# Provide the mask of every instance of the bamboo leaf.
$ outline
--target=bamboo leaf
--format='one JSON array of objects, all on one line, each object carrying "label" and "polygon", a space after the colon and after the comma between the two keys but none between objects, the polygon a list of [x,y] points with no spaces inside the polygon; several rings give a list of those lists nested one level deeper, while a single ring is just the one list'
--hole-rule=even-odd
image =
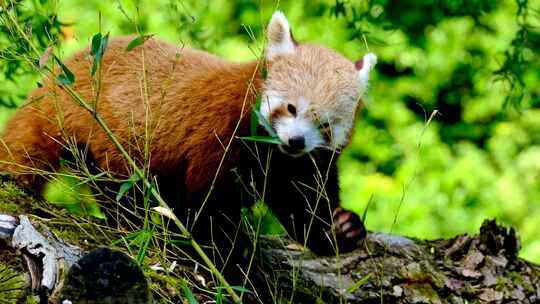
[{"label": "bamboo leaf", "polygon": [[98,33],[93,36],[91,46],[91,55],[95,57],[100,47],[102,37],[101,33]]},{"label": "bamboo leaf", "polygon": [[109,34],[108,32],[105,36],[100,35],[102,34],[100,33],[94,35],[92,39],[91,50],[91,54],[94,58],[92,66],[91,75],[94,76],[97,70],[97,68],[101,63],[104,54],[108,44]]},{"label": "bamboo leaf", "polygon": [[55,55],[55,60],[60,66],[63,72],[64,73],[57,76],[57,81],[64,85],[72,85],[75,81],[75,77],[73,73],[63,64]]},{"label": "bamboo leaf", "polygon": [[253,111],[252,112],[250,123],[251,134],[252,136],[256,136],[257,134],[257,128],[259,123],[258,116],[255,112],[255,111],[259,111],[261,103],[261,94],[257,95],[256,100]]},{"label": "bamboo leaf", "polygon": [[276,144],[282,144],[281,140],[280,139],[276,137],[266,136],[251,136],[247,137],[239,137],[239,139],[249,141],[259,142],[263,143]]},{"label": "bamboo leaf", "polygon": [[253,112],[256,116],[257,117],[257,121],[261,123],[261,124],[269,134],[272,137],[278,137],[276,132],[274,130],[270,123],[258,110],[254,110]]},{"label": "bamboo leaf", "polygon": [[136,47],[141,45],[145,43],[148,39],[149,39],[154,35],[141,35],[130,41],[130,42],[126,48],[126,51],[130,51]]},{"label": "bamboo leaf", "polygon": [[131,176],[126,182],[122,183],[120,187],[116,197],[116,201],[118,201],[134,186],[139,179],[138,175],[135,174]]}]

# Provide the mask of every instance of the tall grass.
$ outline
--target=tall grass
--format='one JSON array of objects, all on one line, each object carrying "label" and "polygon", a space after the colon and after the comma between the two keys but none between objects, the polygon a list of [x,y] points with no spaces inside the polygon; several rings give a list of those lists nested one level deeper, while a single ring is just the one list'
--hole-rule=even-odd
[{"label": "tall grass", "polygon": [[[145,115],[143,141],[136,140],[128,146],[115,135],[101,115],[99,102],[103,79],[100,60],[106,51],[109,37],[100,27],[91,42],[92,70],[96,98],[86,101],[74,88],[75,79],[73,74],[58,55],[58,50],[51,46],[45,53],[39,51],[29,32],[24,30],[11,8],[17,3],[9,0],[3,7],[1,19],[8,27],[14,40],[19,40],[25,47],[25,52],[18,54],[43,77],[52,79],[70,97],[74,104],[88,112],[118,150],[129,165],[130,172],[128,176],[121,177],[103,167],[97,170],[88,165],[88,146],[80,147],[75,139],[64,131],[62,145],[70,153],[73,160],[66,161],[63,171],[50,172],[33,168],[20,168],[28,173],[41,175],[51,180],[71,180],[68,186],[74,189],[89,187],[94,195],[87,194],[88,206],[100,206],[97,210],[86,210],[83,214],[101,218],[105,217],[114,219],[115,227],[85,216],[71,214],[64,218],[65,224],[76,226],[87,235],[93,235],[93,239],[118,248],[128,253],[135,258],[155,284],[154,295],[163,302],[172,303],[183,297],[190,303],[197,303],[194,293],[218,303],[230,301],[240,303],[247,293],[262,303],[259,292],[249,278],[255,266],[258,243],[265,212],[250,220],[244,216],[236,231],[230,236],[234,243],[240,233],[246,232],[251,237],[250,254],[246,268],[240,270],[244,275],[242,286],[231,286],[217,265],[227,265],[234,251],[219,254],[219,248],[204,247],[192,236],[190,226],[195,225],[207,205],[227,155],[233,144],[244,145],[260,165],[252,170],[260,170],[265,178],[270,174],[273,149],[262,155],[257,143],[277,143],[269,139],[260,137],[236,138],[243,114],[239,117],[230,140],[223,144],[223,154],[208,191],[189,225],[176,216],[169,203],[163,199],[150,169],[151,149],[154,129],[161,123],[156,114],[160,110],[150,106],[145,53],[141,53],[141,79],[139,85]],[[304,231],[297,231],[292,233],[303,233],[304,248],[310,237],[312,226],[320,209],[332,213],[326,190],[330,167],[320,168],[312,157],[313,165],[317,168],[316,185],[312,186],[296,184],[297,190],[303,192],[303,188],[317,193],[315,202],[309,202],[308,207],[311,217]],[[277,283],[269,279],[267,283],[269,293],[275,303],[294,303],[294,291],[301,268],[294,268],[292,272],[293,292],[287,296],[277,290]],[[264,202],[267,194],[267,180],[262,186],[262,190],[256,188],[249,177],[239,176],[242,185],[252,196],[253,202]],[[139,9],[133,18],[120,6],[120,11],[136,28],[137,36],[129,45],[127,51],[145,42],[149,36],[138,27]],[[119,192],[111,194],[109,190],[102,187],[104,183],[120,184]],[[178,265],[189,263],[196,265],[194,271],[177,271]],[[171,78],[162,87],[162,101],[169,86],[174,85]],[[58,108],[57,124],[63,131],[62,109]],[[336,233],[332,229],[328,239],[334,244],[338,243]],[[249,106],[247,93],[243,100],[241,114]],[[259,65],[264,65],[262,49],[257,51]],[[133,156],[134,152],[144,157],[138,162]],[[339,262],[339,249],[334,245],[334,253]],[[210,282],[199,267],[211,274]],[[132,129],[133,139],[138,135],[133,124]],[[250,37],[255,41],[255,34],[247,28]],[[191,256],[187,246],[198,255]],[[255,141],[255,145],[249,145],[244,141]],[[151,201],[157,203],[159,207],[153,207]],[[254,72],[251,82],[258,76]],[[333,151],[332,160],[338,155]],[[331,227],[335,223],[326,223]],[[362,280],[356,286],[363,285]],[[337,277],[341,277],[340,269]]]}]

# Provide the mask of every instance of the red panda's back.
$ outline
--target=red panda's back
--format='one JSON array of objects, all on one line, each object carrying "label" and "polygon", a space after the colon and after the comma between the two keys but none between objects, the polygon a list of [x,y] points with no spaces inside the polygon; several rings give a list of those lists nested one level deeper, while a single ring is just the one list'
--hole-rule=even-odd
[{"label": "red panda's back", "polygon": [[[225,61],[205,52],[184,48],[179,48],[169,43],[154,39],[150,39],[143,44],[127,52],[127,46],[134,37],[121,37],[110,40],[101,64],[101,70],[93,78],[91,74],[92,59],[88,49],[77,53],[65,61],[66,66],[72,71],[75,77],[74,90],[87,102],[91,104],[97,103],[97,111],[113,131],[115,135],[136,158],[143,158],[145,142],[150,142],[156,151],[167,151],[169,143],[182,142],[184,138],[174,138],[169,132],[173,126],[183,125],[187,118],[197,114],[188,95],[193,91],[192,84],[194,76],[207,74],[211,71],[227,65]],[[41,99],[33,106],[51,122],[44,129],[54,137],[74,136],[79,143],[88,144],[94,158],[99,165],[119,173],[128,173],[122,157],[89,113],[78,105],[62,90],[47,81],[44,87],[33,92],[31,96]],[[176,157],[182,150],[178,147]],[[178,92],[184,92],[181,99]],[[164,136],[164,142],[157,141]],[[60,124],[65,132],[61,133]],[[175,134],[180,137],[186,134]],[[155,132],[167,133],[160,135]]]},{"label": "red panda's back", "polygon": [[[72,56],[65,63],[75,76],[74,91],[88,103],[96,106],[97,111],[122,145],[141,164],[148,160],[152,175],[167,176],[183,185],[188,193],[193,193],[206,187],[216,172],[224,153],[224,147],[233,136],[242,113],[249,113],[261,81],[256,72],[257,63],[238,64],[229,62],[205,52],[179,47],[153,38],[130,51],[125,50],[134,37],[120,37],[110,41],[103,58],[100,71],[91,76],[92,59],[87,49]],[[128,176],[132,171],[117,148],[98,124],[92,114],[81,107],[60,87],[55,85],[49,80],[30,94],[31,103],[18,111],[8,124],[3,139],[11,152],[2,152],[2,158],[27,166],[33,166],[37,163],[50,164],[44,167],[57,168],[61,150],[74,142],[79,147],[87,147],[93,161],[97,166],[114,174]],[[234,165],[236,152],[233,148],[223,166]],[[236,136],[249,129],[249,121],[245,117]]]}]

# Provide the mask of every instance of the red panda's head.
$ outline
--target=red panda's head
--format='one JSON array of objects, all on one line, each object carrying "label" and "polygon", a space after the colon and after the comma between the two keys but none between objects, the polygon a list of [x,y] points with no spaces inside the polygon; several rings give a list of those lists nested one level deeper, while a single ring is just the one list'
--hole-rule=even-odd
[{"label": "red panda's head", "polygon": [[268,64],[268,73],[261,101],[260,112],[270,123],[283,143],[281,150],[293,155],[300,155],[321,147],[340,149],[346,145],[353,126],[355,114],[361,98],[367,90],[369,73],[376,63],[376,56],[371,52],[355,63],[329,49],[309,44],[299,44],[293,39],[287,19],[279,10],[273,14],[267,30],[267,45],[265,54]]}]

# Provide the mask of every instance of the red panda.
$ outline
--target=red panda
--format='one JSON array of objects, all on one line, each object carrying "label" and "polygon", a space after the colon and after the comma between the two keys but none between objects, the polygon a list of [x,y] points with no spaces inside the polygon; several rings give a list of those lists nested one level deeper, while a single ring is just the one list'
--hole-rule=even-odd
[{"label": "red panda", "polygon": [[[366,93],[369,73],[376,63],[376,56],[370,53],[355,63],[324,47],[296,42],[292,36],[288,21],[281,12],[274,12],[267,29],[266,72],[261,62],[232,63],[202,51],[178,47],[153,38],[130,51],[125,51],[132,37],[117,38],[110,41],[101,63],[101,83],[99,91],[90,71],[92,64],[88,49],[72,56],[64,63],[75,75],[73,89],[86,101],[95,102],[97,112],[136,161],[142,162],[144,155],[140,146],[149,127],[149,166],[151,175],[157,179],[160,191],[181,219],[188,217],[188,211],[204,210],[198,224],[191,225],[195,238],[209,239],[211,224],[226,232],[228,223],[238,223],[241,207],[262,198],[274,212],[292,237],[317,252],[325,254],[332,253],[337,247],[341,251],[351,250],[365,232],[362,222],[356,215],[340,208],[335,151],[345,147],[349,140],[360,98]],[[16,175],[18,180],[39,190],[44,183],[35,170],[57,170],[68,139],[87,148],[96,167],[121,176],[129,176],[130,167],[91,114],[78,106],[51,77],[30,94],[30,103],[18,110],[5,128],[0,149],[1,169]],[[248,142],[240,139],[251,135],[251,114],[260,95],[260,122],[267,121],[281,143],[277,146],[269,144]],[[211,191],[205,206],[200,205]],[[260,126],[258,132],[269,132]]]}]

